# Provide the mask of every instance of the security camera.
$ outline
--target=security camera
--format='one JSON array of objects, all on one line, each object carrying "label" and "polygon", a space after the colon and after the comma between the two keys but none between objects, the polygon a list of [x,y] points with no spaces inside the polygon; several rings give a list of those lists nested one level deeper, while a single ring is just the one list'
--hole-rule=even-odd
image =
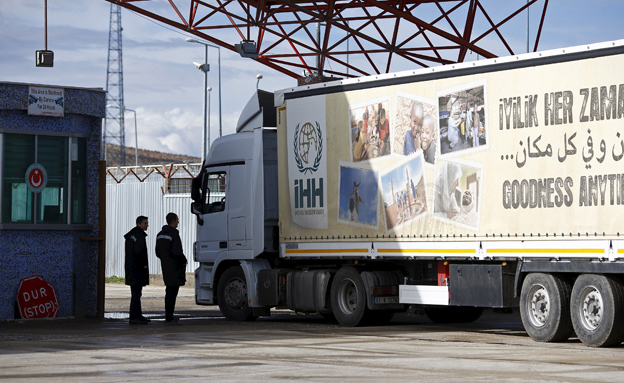
[{"label": "security camera", "polygon": [[195,62],[193,62],[194,66],[198,69],[204,72],[208,72],[210,68],[210,65],[206,63],[202,64]]}]

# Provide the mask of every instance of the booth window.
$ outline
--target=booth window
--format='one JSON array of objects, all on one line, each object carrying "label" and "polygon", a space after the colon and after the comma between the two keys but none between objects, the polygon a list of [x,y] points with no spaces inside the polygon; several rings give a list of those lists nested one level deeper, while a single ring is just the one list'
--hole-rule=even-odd
[{"label": "booth window", "polygon": [[[86,138],[38,135],[12,134],[3,133],[2,182],[2,224],[78,224],[86,222]],[[33,193],[26,185],[25,174],[28,167],[36,162],[45,168],[47,176],[46,186],[38,193]]]},{"label": "booth window", "polygon": [[87,162],[86,138],[72,138],[71,143],[71,197],[71,224],[82,224],[86,223],[86,184]]}]

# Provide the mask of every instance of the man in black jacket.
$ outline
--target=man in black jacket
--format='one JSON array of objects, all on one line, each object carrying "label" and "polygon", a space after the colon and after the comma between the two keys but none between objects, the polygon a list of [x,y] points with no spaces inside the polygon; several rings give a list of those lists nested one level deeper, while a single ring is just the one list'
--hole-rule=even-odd
[{"label": "man in black jacket", "polygon": [[125,284],[130,286],[131,290],[131,296],[129,316],[129,324],[146,324],[151,321],[142,315],[141,303],[142,287],[149,284],[148,256],[146,242],[146,231],[148,227],[148,218],[144,216],[139,216],[136,220],[137,226],[124,235],[125,241]]},{"label": "man in black jacket", "polygon": [[179,287],[185,285],[186,280],[185,276],[187,260],[183,252],[182,243],[177,229],[179,222],[178,216],[174,213],[169,213],[166,217],[167,223],[157,235],[156,248],[156,255],[160,259],[163,275],[163,279],[166,286],[165,299],[165,316],[166,322],[174,324],[178,322],[178,318],[173,315]]}]

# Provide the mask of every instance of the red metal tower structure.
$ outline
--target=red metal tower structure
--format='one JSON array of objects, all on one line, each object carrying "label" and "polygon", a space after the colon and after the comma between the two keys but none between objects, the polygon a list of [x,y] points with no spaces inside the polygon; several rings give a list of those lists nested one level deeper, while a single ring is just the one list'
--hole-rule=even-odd
[{"label": "red metal tower structure", "polygon": [[[518,29],[518,22],[531,8],[540,19],[532,39],[533,51],[537,50],[549,0],[504,1],[482,0],[404,0],[394,1],[372,0],[338,1],[274,0],[169,0],[165,1],[137,0],[106,0],[152,19],[187,32],[216,45],[237,52],[235,45],[244,42],[254,42],[247,47],[255,45],[256,61],[294,78],[300,78],[304,74],[321,74],[340,77],[354,77],[465,61],[469,51],[486,58],[516,54],[505,37],[505,32],[512,28]],[[517,53],[524,53],[528,48],[528,43],[521,46]]]}]

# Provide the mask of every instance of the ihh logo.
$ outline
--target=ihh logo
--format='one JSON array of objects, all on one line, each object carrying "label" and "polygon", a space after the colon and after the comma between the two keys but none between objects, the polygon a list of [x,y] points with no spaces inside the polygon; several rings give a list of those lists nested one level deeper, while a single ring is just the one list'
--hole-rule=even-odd
[{"label": "ihh logo", "polygon": [[316,128],[311,122],[306,122],[301,126],[297,124],[294,135],[293,146],[295,160],[299,171],[304,174],[308,172],[313,173],[318,170],[322,158],[323,140],[322,130],[319,123],[315,122]]},{"label": "ihh logo", "polygon": [[293,148],[295,160],[299,172],[305,175],[309,172],[311,178],[302,178],[294,180],[294,192],[295,208],[309,208],[324,207],[323,185],[324,181],[323,177],[313,178],[311,175],[319,169],[321,163],[323,150],[323,135],[320,124],[315,121],[314,123],[308,122],[296,125],[293,142]]},{"label": "ihh logo", "polygon": [[[311,178],[307,179],[298,179],[294,181],[295,208],[313,208],[318,207],[322,208],[324,206],[323,183],[323,178]],[[318,187],[315,186],[318,180]]]}]

